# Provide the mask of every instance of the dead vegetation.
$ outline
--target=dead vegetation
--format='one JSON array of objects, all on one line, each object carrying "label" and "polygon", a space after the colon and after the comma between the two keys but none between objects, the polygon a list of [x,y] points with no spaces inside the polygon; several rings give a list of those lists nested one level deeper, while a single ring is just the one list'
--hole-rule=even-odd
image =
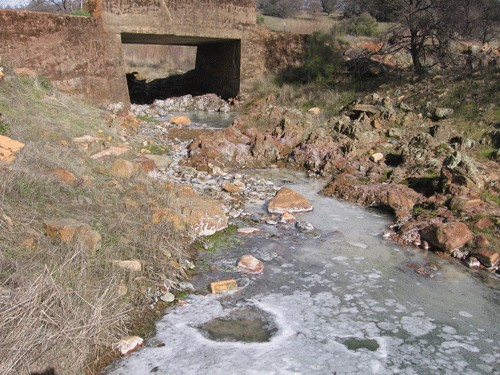
[{"label": "dead vegetation", "polygon": [[[158,206],[168,207],[173,199],[160,183],[142,174],[129,179],[114,179],[107,174],[114,157],[104,161],[95,161],[71,142],[73,137],[100,134],[112,144],[121,140],[115,125],[120,118],[109,119],[104,111],[75,101],[53,89],[43,77],[17,78],[7,69],[5,78],[0,84],[0,108],[6,136],[24,143],[25,147],[11,164],[0,167],[0,374],[28,374],[53,368],[56,374],[97,373],[103,354],[108,358],[114,343],[123,337],[144,329],[145,322],[135,314],[156,301],[160,288],[174,292],[179,288],[178,281],[187,277],[184,268],[188,256],[184,249],[185,233],[179,233],[166,223],[151,225],[151,215]],[[67,243],[47,237],[43,228],[44,221],[53,219],[74,219],[86,224],[102,237],[101,247],[93,254],[76,241]],[[142,267],[141,273],[116,266],[115,260],[140,260]],[[57,168],[65,169],[76,177],[72,182],[63,182],[51,172]]]}]

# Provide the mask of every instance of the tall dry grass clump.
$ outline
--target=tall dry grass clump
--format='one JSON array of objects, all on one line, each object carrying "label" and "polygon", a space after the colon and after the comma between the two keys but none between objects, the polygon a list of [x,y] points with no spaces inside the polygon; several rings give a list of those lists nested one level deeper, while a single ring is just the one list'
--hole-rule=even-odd
[{"label": "tall dry grass clump", "polygon": [[[170,224],[151,225],[151,217],[156,206],[169,207],[173,200],[160,183],[144,175],[115,180],[107,174],[114,159],[95,161],[71,142],[73,137],[100,133],[104,138],[121,140],[117,129],[108,123],[102,110],[76,101],[58,92],[42,77],[24,79],[16,77],[7,68],[5,80],[0,83],[0,110],[5,135],[26,145],[11,164],[0,165],[0,375],[28,374],[52,368],[57,375],[95,373],[103,356],[109,356],[115,343],[121,338],[137,331],[138,312],[149,307],[160,288],[175,292],[187,275],[184,270],[188,257],[185,247],[187,234],[174,230]],[[47,236],[43,226],[46,220],[74,219],[101,235],[101,246],[94,252],[77,241],[64,242]],[[142,267],[141,273],[118,267],[115,260],[140,260]],[[56,168],[64,168],[76,176],[73,182],[64,182],[51,173]]]}]

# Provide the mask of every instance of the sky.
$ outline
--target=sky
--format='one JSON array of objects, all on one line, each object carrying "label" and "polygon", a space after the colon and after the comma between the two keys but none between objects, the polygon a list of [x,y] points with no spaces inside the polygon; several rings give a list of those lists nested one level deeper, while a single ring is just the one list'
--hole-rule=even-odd
[{"label": "sky", "polygon": [[0,0],[0,7],[2,8],[7,7],[11,7],[13,8],[25,5],[29,3],[29,0]]}]

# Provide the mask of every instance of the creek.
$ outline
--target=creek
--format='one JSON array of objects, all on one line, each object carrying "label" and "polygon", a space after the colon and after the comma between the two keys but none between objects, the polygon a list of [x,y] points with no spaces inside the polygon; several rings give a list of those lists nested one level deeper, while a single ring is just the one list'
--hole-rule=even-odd
[{"label": "creek", "polygon": [[[498,280],[492,275],[458,266],[455,260],[439,258],[432,253],[413,248],[402,247],[384,240],[382,234],[391,220],[386,213],[366,209],[318,195],[324,181],[309,179],[296,172],[269,170],[248,172],[257,177],[274,181],[277,186],[286,186],[304,195],[314,206],[313,212],[294,215],[312,224],[316,230],[304,233],[291,228],[257,223],[262,232],[249,236],[235,234],[217,242],[209,251],[201,253],[198,262],[199,275],[189,280],[200,293],[185,297],[185,304],[172,306],[157,324],[157,333],[146,345],[114,365],[109,374],[256,374],[500,374],[500,324],[498,318],[500,293]],[[235,265],[242,254],[250,254],[264,262],[263,274],[253,275],[238,271]],[[235,278],[240,289],[220,296],[207,293],[207,287],[211,282]],[[246,210],[258,217],[266,213],[265,202],[257,200],[247,204]],[[238,226],[248,226],[249,222],[241,221]]]}]

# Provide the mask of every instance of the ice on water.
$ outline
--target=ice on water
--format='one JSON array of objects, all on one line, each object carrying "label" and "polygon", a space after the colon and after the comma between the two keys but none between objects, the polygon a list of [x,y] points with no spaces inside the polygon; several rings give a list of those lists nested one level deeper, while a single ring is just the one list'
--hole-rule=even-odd
[{"label": "ice on water", "polygon": [[[316,195],[318,188],[301,181],[290,187],[307,196],[316,209],[311,213],[300,215],[322,233],[322,237],[306,239],[294,248],[288,247],[281,253],[282,263],[278,263],[275,257],[268,257],[264,274],[251,279],[247,286],[230,296],[194,295],[188,297],[186,305],[173,307],[159,322],[154,342],[162,342],[164,346],[145,346],[116,364],[109,374],[267,374],[450,374],[500,374],[499,311],[499,296],[498,285],[477,280],[474,273],[449,260],[438,259],[431,253],[413,249],[394,250],[394,246],[372,233],[382,233],[390,218]],[[197,327],[214,319],[226,316],[233,310],[246,307],[258,308],[270,316],[278,330],[269,342],[256,343],[212,341],[201,334]],[[423,265],[428,262],[438,264],[439,270],[435,278],[427,278],[416,273],[414,269],[407,267],[408,263]],[[343,233],[343,239],[328,235],[334,226]],[[347,343],[361,343],[352,350]],[[371,344],[373,348],[363,347],[364,343]],[[262,241],[272,241],[263,237]]]}]

